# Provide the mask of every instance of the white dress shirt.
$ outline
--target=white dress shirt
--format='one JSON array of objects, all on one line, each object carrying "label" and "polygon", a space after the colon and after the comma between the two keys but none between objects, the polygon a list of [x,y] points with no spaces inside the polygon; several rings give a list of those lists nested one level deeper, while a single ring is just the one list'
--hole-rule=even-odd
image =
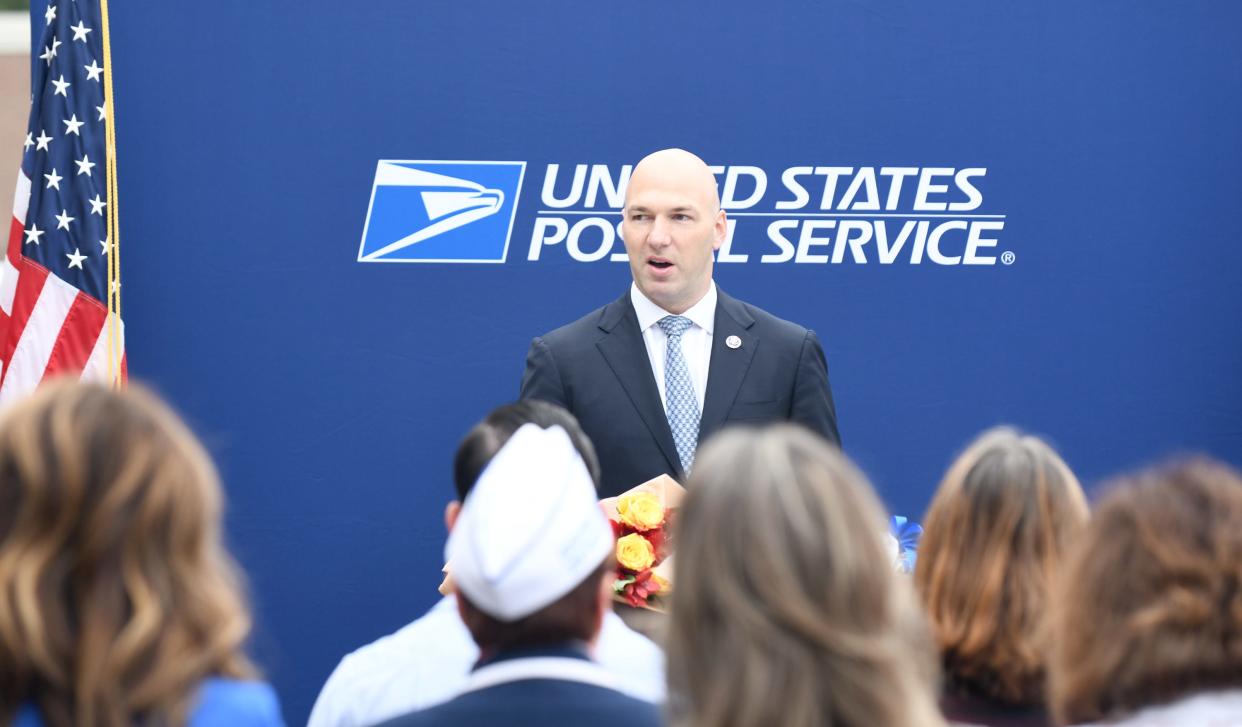
[{"label": "white dress shirt", "polygon": [[[708,376],[717,299],[717,289],[713,281],[701,300],[681,315],[691,320],[693,324],[682,336],[682,352],[687,365],[701,414],[705,397]],[[667,401],[665,387],[665,368],[668,336],[657,323],[661,319],[672,314],[661,308],[645,296],[635,284],[631,285],[631,297],[662,403],[667,411]]]},{"label": "white dress shirt", "polygon": [[[454,596],[447,596],[437,603],[428,613],[403,628],[345,656],[327,680],[310,715],[308,727],[365,727],[449,700],[465,689],[480,651],[459,616]],[[663,703],[665,696],[664,654],[656,644],[628,627],[612,611],[607,611],[595,648],[594,659],[616,680],[617,690],[648,702]]]}]

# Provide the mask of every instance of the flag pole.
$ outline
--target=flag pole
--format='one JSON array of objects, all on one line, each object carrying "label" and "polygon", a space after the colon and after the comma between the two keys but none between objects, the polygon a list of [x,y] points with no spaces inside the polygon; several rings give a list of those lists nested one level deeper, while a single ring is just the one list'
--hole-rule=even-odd
[{"label": "flag pole", "polygon": [[114,100],[113,66],[111,57],[108,0],[100,0],[104,70],[104,93],[107,197],[108,207],[107,221],[108,269],[106,297],[108,306],[107,329],[108,374],[110,383],[117,387],[121,387],[121,350],[120,331],[121,311],[120,288],[120,243],[118,209],[118,187],[116,137],[116,120]]}]

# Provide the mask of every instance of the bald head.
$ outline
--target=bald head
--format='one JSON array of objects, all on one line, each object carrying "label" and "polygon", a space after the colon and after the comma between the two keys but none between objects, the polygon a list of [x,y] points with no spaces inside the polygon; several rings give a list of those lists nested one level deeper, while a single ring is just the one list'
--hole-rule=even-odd
[{"label": "bald head", "polygon": [[643,191],[655,183],[666,189],[672,189],[696,199],[708,211],[713,213],[719,209],[719,196],[715,178],[707,164],[695,154],[682,149],[672,148],[654,152],[645,157],[635,166],[627,186],[626,203],[628,208],[633,191]]},{"label": "bald head", "polygon": [[650,154],[635,166],[628,183],[621,230],[635,284],[646,297],[669,313],[681,314],[702,299],[711,287],[714,251],[720,248],[727,233],[726,214],[721,210],[715,179],[709,167],[697,156],[681,149],[667,149]]}]

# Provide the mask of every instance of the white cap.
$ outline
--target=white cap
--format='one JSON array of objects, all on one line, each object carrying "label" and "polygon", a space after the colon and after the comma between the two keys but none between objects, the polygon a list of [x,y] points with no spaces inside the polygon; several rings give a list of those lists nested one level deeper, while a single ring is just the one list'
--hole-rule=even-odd
[{"label": "white cap", "polygon": [[565,431],[557,425],[546,429],[528,423],[519,428],[493,458],[468,494],[444,551],[457,587],[477,608],[502,621],[511,622],[528,616],[560,599],[596,570],[615,547],[612,531],[597,501],[594,485],[586,466]]}]

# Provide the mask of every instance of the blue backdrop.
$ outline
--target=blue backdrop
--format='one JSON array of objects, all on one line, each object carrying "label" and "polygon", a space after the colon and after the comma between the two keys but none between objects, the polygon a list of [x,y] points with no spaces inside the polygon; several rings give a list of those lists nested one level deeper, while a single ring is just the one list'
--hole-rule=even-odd
[{"label": "blue backdrop", "polygon": [[[1049,436],[1087,483],[1173,452],[1201,449],[1242,465],[1242,295],[1235,213],[1238,205],[1242,4],[1229,0],[1178,3],[1054,0],[1031,4],[964,1],[518,3],[450,1],[223,2],[112,5],[120,168],[123,270],[131,374],[151,382],[185,413],[216,455],[230,491],[230,539],[250,574],[260,624],[255,645],[295,725],[303,721],[324,678],[342,654],[407,622],[433,603],[443,543],[442,507],[451,495],[450,458],[459,436],[489,409],[516,396],[528,340],[621,294],[630,277],[623,261],[579,261],[600,247],[610,214],[606,189],[563,215],[543,197],[550,164],[559,165],[551,199],[568,196],[577,164],[600,165],[602,183],[654,148],[683,145],[719,166],[759,168],[768,188],[752,205],[736,208],[733,251],[749,261],[717,264],[717,281],[729,292],[817,330],[826,348],[845,448],[868,472],[893,512],[919,517],[949,459],[976,431],[1006,421]],[[479,231],[514,212],[505,263],[393,263],[357,261],[380,160],[523,161],[522,183]],[[914,262],[913,236],[891,264],[878,261],[876,230],[885,221],[890,242],[908,219],[946,226],[939,251],[946,260],[963,254],[967,225],[982,221],[979,265]],[[760,262],[781,250],[768,225],[808,255],[833,254],[838,224],[852,220],[864,263],[843,247],[840,262]],[[891,208],[889,177],[878,175],[879,209],[870,209],[865,178],[845,209],[837,206],[854,180],[885,167],[915,168]],[[532,235],[589,220],[573,251],[565,241],[531,250]],[[985,169],[968,180],[979,200],[938,170]],[[809,198],[802,207],[782,174],[797,166]],[[843,167],[833,204],[820,205],[830,172],[814,168]],[[741,169],[734,197],[752,196],[757,181]],[[495,188],[460,164],[455,178]],[[916,184],[931,169],[922,203]]]}]

